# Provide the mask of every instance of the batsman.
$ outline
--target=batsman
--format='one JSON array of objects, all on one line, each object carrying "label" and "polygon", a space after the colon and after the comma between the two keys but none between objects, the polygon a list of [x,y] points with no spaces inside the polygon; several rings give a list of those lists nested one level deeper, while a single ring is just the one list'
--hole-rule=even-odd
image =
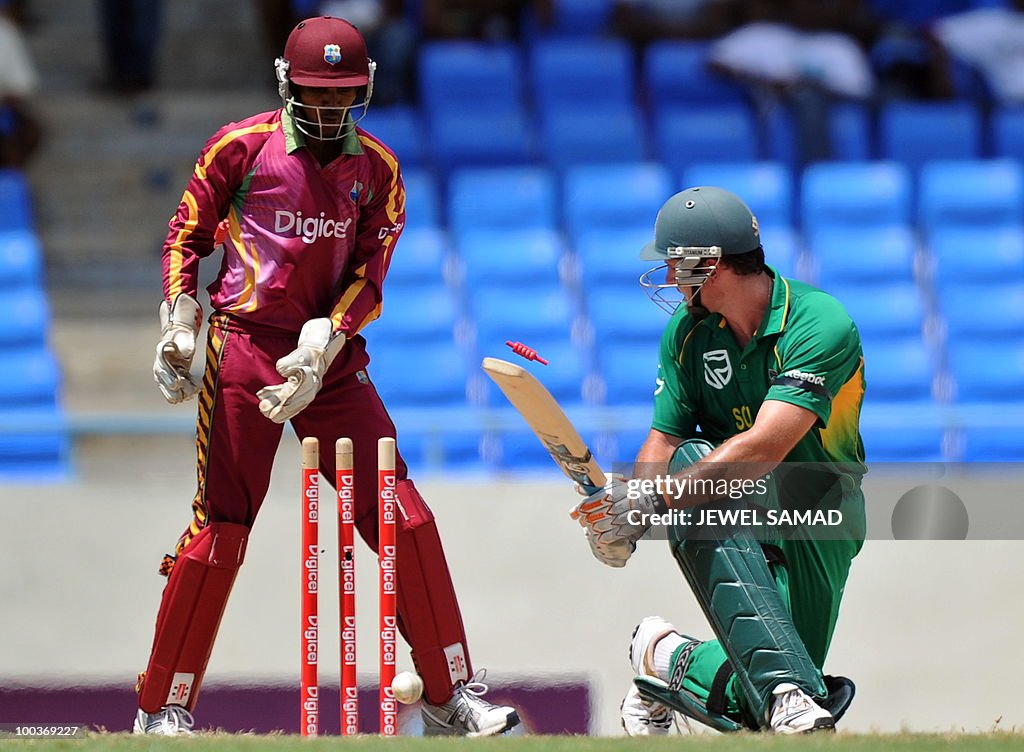
[{"label": "batsman", "polygon": [[[832,729],[854,696],[852,681],[822,674],[851,563],[863,544],[865,524],[861,479],[866,470],[858,423],[865,388],[863,355],[857,329],[840,303],[822,290],[782,276],[766,263],[756,218],[740,197],[717,187],[689,188],[669,198],[656,217],[654,241],[643,249],[641,257],[664,262],[640,278],[649,295],[672,314],[661,340],[651,429],[636,458],[631,479],[611,475],[607,485],[576,506],[572,512],[586,530],[593,554],[608,566],[623,567],[651,526],[664,523],[672,554],[710,624],[716,639],[701,640],[685,635],[660,616],[647,617],[634,629],[629,652],[635,679],[621,705],[622,724],[629,735],[668,734],[676,712],[720,731],[751,729],[786,734]],[[737,524],[735,520],[765,519],[770,511],[777,522],[821,512],[832,526],[826,529],[806,524]],[[728,517],[728,510],[763,514]]]},{"label": "batsman", "polygon": [[[159,307],[162,334],[156,349],[154,377],[166,400],[175,404],[198,394],[197,490],[192,502],[192,520],[161,568],[166,579],[148,666],[139,679],[136,733],[188,734],[211,650],[254,523],[269,486],[272,467],[285,422],[290,422],[299,438],[316,437],[322,446],[333,446],[341,434],[354,440],[355,525],[371,549],[377,549],[376,447],[379,437],[395,437],[395,428],[371,380],[366,342],[360,332],[381,314],[384,281],[405,222],[405,191],[397,157],[385,144],[358,125],[372,97],[375,66],[356,27],[341,18],[319,17],[298,23],[275,66],[282,107],[221,127],[202,150],[162,248],[163,300]],[[398,621],[425,687],[421,709],[425,733],[482,736],[505,732],[520,721],[515,710],[482,699],[486,687],[474,678],[461,614],[434,517],[413,483],[399,452],[396,458]],[[195,381],[190,371],[202,318],[196,294],[199,262],[215,251],[217,228],[226,225],[220,269],[209,289],[212,308],[202,379]],[[320,457],[322,477],[335,478],[333,451]],[[277,541],[279,550],[294,550],[292,541]]]}]

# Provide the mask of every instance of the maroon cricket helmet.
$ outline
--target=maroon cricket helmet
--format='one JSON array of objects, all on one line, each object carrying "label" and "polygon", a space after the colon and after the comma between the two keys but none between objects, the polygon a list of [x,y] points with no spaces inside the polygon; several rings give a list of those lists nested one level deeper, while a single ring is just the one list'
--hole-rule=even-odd
[{"label": "maroon cricket helmet", "polygon": [[347,20],[326,16],[303,20],[291,32],[286,42],[283,58],[288,62],[288,78],[291,83],[302,86],[321,87],[354,87],[367,86],[370,80],[370,62],[365,41],[357,28]]}]

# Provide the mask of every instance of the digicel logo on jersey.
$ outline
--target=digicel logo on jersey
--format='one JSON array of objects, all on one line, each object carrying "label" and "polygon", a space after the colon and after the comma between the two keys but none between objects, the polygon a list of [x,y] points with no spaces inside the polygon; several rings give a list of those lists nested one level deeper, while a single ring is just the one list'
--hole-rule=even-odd
[{"label": "digicel logo on jersey", "polygon": [[352,222],[352,218],[338,220],[325,218],[325,212],[320,212],[319,217],[304,217],[301,211],[293,212],[278,209],[275,213],[275,232],[283,234],[290,233],[297,237],[301,237],[304,243],[311,244],[317,239],[332,237],[342,239],[347,237],[347,232]]}]

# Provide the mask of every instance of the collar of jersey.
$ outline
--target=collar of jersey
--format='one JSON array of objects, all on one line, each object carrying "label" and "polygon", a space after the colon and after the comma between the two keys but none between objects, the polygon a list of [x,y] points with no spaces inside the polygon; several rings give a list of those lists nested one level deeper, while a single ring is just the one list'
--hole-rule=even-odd
[{"label": "collar of jersey", "polygon": [[[768,269],[774,280],[770,304],[753,339],[755,340],[768,336],[780,333],[784,330],[787,322],[790,305],[790,289],[788,281],[783,278],[774,267],[769,266]],[[727,323],[724,317],[716,313],[713,318],[706,319],[716,332],[725,328]]]},{"label": "collar of jersey", "polygon": [[755,337],[763,337],[783,332],[787,322],[790,305],[790,285],[775,268],[769,266],[768,269],[774,280],[770,306]]},{"label": "collar of jersey", "polygon": [[[292,154],[296,150],[305,146],[305,136],[296,126],[291,114],[291,104],[282,109],[282,126],[286,141],[286,149],[288,154]],[[356,129],[352,126],[342,140],[342,153],[348,155],[361,155],[363,152]],[[351,116],[346,114],[346,122],[351,122]]]}]

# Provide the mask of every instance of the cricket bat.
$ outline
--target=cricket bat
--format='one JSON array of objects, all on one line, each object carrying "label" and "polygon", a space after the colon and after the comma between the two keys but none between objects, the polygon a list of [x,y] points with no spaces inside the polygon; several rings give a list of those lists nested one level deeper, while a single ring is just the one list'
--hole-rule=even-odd
[{"label": "cricket bat", "polygon": [[538,379],[521,366],[500,359],[485,357],[482,363],[482,368],[501,390],[510,402],[522,416],[556,463],[569,478],[577,483],[589,494],[596,492],[606,484],[606,477],[581,437],[556,400]]}]

